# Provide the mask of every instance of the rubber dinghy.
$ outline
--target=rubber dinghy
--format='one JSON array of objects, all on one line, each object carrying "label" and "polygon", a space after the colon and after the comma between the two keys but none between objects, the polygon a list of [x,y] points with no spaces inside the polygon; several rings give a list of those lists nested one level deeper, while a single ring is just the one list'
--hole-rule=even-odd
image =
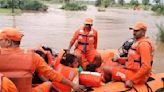
[{"label": "rubber dinghy", "polygon": [[106,84],[102,85],[98,87],[93,87],[91,92],[164,92],[164,73],[159,73],[155,74],[151,74],[153,75],[148,79],[150,79],[147,83],[139,85],[134,85],[134,87],[130,88],[126,88],[123,82],[110,82]]}]

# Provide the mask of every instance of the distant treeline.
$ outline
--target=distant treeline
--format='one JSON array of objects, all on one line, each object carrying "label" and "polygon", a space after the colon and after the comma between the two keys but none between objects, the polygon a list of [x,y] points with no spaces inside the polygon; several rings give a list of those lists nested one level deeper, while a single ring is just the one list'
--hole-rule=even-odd
[{"label": "distant treeline", "polygon": [[46,11],[48,8],[48,6],[44,4],[39,0],[0,0],[0,8],[17,8],[18,10],[18,8],[22,10],[34,10],[41,11],[39,10]]}]

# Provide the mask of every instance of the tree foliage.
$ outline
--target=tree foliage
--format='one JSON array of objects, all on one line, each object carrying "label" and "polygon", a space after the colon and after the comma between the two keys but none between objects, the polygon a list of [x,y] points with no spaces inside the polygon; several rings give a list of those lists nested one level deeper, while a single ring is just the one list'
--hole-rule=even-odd
[{"label": "tree foliage", "polygon": [[139,0],[131,0],[130,3],[131,5],[135,5],[139,4],[138,1]]},{"label": "tree foliage", "polygon": [[161,0],[155,0],[153,1],[157,4],[161,4],[160,3]]},{"label": "tree foliage", "polygon": [[164,15],[164,5],[162,4],[155,4],[157,5],[153,5],[151,9],[153,11],[159,15]]},{"label": "tree foliage", "polygon": [[82,5],[77,3],[65,3],[61,8],[61,9],[70,10],[86,10],[87,8],[87,6],[86,5]]},{"label": "tree foliage", "polygon": [[124,0],[118,0],[118,4],[122,5],[123,6],[125,2]]},{"label": "tree foliage", "polygon": [[47,10],[48,7],[42,3],[38,0],[13,0],[13,3],[12,0],[0,0],[0,7],[3,8],[10,8],[14,7],[15,8],[19,8],[23,10]]},{"label": "tree foliage", "polygon": [[157,27],[159,32],[158,35],[158,39],[162,42],[164,43],[164,26],[161,22],[161,24],[156,24],[156,28]]},{"label": "tree foliage", "polygon": [[142,0],[142,4],[144,5],[148,5],[149,4],[149,0]]}]

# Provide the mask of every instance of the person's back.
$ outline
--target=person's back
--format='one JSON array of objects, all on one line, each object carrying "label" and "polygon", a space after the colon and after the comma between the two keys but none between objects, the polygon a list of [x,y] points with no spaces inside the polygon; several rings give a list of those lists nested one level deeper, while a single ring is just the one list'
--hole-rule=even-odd
[{"label": "person's back", "polygon": [[[0,34],[0,47],[1,45],[0,54],[0,72],[11,79],[15,84],[20,92],[31,92],[32,90],[32,74],[33,74],[35,70],[42,74],[46,77],[55,82],[60,82],[64,84],[66,84],[72,87],[76,90],[80,92],[83,90],[83,87],[78,85],[76,85],[70,81],[66,79],[60,74],[56,72],[46,64],[44,60],[38,55],[32,51],[25,51],[23,50],[19,47],[23,34],[19,32],[16,28],[4,28],[2,32]],[[50,83],[46,84],[49,85],[49,84]],[[41,86],[44,87],[46,86]]]}]

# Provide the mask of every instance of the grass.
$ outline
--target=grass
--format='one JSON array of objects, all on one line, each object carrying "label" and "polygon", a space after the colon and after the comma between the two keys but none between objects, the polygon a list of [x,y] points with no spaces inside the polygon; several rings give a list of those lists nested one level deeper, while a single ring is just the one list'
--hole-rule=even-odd
[{"label": "grass", "polygon": [[[0,8],[0,13],[4,13],[8,14],[12,13],[12,9],[2,8]],[[15,13],[16,14],[20,14],[22,11],[19,9],[14,9]]]}]

